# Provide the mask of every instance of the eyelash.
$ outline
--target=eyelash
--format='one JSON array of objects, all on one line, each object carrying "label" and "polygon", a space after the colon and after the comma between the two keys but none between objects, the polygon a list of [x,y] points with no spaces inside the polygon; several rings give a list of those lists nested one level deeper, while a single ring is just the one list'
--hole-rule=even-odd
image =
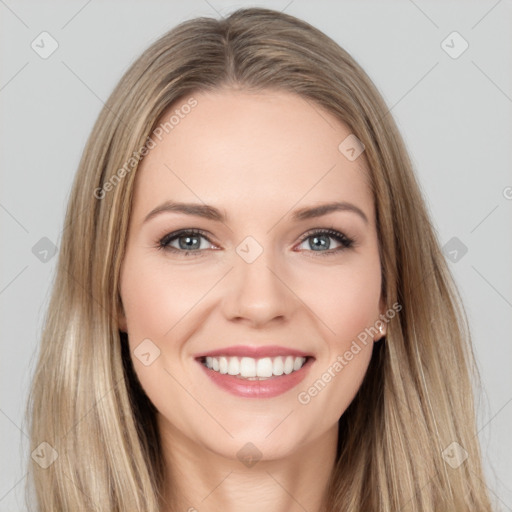
[{"label": "eyelash", "polygon": [[[158,241],[157,249],[162,250],[169,251],[184,257],[189,256],[192,252],[195,256],[199,255],[203,256],[205,251],[199,249],[191,251],[178,249],[169,245],[173,241],[178,238],[185,235],[200,236],[204,237],[210,243],[212,243],[204,231],[196,229],[185,229],[167,234]],[[304,234],[299,243],[299,246],[310,237],[322,235],[328,235],[341,244],[341,247],[324,251],[320,251],[306,250],[306,252],[314,252],[322,256],[329,256],[353,247],[356,241],[350,238],[338,231],[331,229],[313,229]]]}]

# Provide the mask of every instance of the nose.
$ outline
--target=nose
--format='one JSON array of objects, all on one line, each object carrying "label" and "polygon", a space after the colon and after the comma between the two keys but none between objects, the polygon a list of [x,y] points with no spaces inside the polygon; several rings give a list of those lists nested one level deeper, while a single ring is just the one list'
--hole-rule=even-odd
[{"label": "nose", "polygon": [[254,327],[260,327],[270,322],[285,322],[290,319],[297,307],[297,299],[286,283],[286,279],[282,272],[276,270],[275,265],[268,254],[264,251],[252,264],[245,261],[237,256],[235,260],[235,266],[226,285],[227,291],[223,303],[224,316],[233,321],[244,322]]}]

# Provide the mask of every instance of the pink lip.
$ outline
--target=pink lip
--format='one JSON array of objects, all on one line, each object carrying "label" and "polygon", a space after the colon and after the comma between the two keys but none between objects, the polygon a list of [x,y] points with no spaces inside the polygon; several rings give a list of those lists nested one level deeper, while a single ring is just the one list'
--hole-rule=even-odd
[{"label": "pink lip", "polygon": [[208,356],[213,357],[223,356],[240,357],[251,357],[257,359],[267,357],[274,357],[291,355],[295,357],[307,357],[312,355],[298,350],[275,345],[267,346],[248,346],[238,345],[198,354],[194,356],[197,359]]},{"label": "pink lip", "polygon": [[[309,357],[301,369],[293,372],[287,375],[276,376],[263,380],[249,380],[227,374],[222,374],[206,367],[201,361],[201,359],[196,359],[204,372],[214,383],[224,390],[238,397],[251,398],[271,398],[282,394],[297,386],[301,382],[303,381],[314,361],[314,357]],[[293,355],[288,350],[287,355]],[[226,354],[226,352],[221,353]]]}]

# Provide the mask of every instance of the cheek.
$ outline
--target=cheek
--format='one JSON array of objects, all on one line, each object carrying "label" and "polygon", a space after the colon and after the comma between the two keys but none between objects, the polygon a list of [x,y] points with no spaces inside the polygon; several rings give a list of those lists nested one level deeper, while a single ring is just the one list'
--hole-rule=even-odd
[{"label": "cheek", "polygon": [[315,312],[318,320],[318,325],[322,330],[325,340],[328,340],[331,349],[341,350],[368,327],[372,326],[379,317],[379,304],[381,292],[381,269],[378,257],[354,258],[353,264],[341,265],[335,269],[331,268],[315,269],[309,276],[302,274],[297,279],[297,283],[308,283],[308,286],[301,285],[300,296],[304,298],[304,302]]},{"label": "cheek", "polygon": [[178,269],[171,272],[169,266],[164,261],[151,258],[139,262],[136,257],[127,254],[121,278],[121,295],[127,322],[128,332],[133,340],[147,338],[161,339],[191,311],[198,303],[214,282],[214,276],[201,275],[191,267]]},{"label": "cheek", "polygon": [[380,281],[375,282],[368,275],[361,274],[330,283],[329,298],[315,305],[321,316],[317,329],[322,330],[323,346],[310,376],[298,391],[297,400],[310,415],[320,417],[325,425],[331,425],[339,420],[355,397],[367,372],[373,350],[375,333],[370,330],[379,315],[378,304],[380,292]]},{"label": "cheek", "polygon": [[[132,361],[135,372],[146,394],[159,411],[165,411],[165,415],[173,418],[173,424],[180,425],[184,431],[187,425],[181,425],[181,417],[173,412],[194,410],[194,405],[179,383],[184,382],[186,377],[179,373],[180,361],[180,342],[166,346],[165,335],[180,340],[179,328],[186,323],[187,317],[211,284],[207,282],[201,283],[200,279],[190,279],[194,272],[177,271],[169,272],[169,265],[136,251],[128,251],[123,264],[120,291],[127,324],[128,337]],[[149,353],[149,365],[145,363],[138,355]],[[169,397],[173,397],[173,409],[169,411]]]},{"label": "cheek", "polygon": [[309,413],[323,415],[326,423],[337,421],[353,400],[366,374],[373,350],[375,331],[371,330],[380,314],[379,306],[381,286],[381,268],[377,253],[363,258],[354,258],[350,264],[341,265],[334,271],[332,267],[314,271],[310,276],[302,275],[303,282],[315,283],[314,287],[303,287],[301,293],[305,303],[315,312],[317,319],[317,328],[322,334],[323,344],[319,358],[315,365],[314,370],[299,391],[297,398],[299,403],[305,406]]}]

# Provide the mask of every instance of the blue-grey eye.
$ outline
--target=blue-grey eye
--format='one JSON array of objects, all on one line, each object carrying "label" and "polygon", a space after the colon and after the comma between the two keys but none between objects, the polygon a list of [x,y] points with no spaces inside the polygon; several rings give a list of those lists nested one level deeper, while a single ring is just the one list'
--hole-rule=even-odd
[{"label": "blue-grey eye", "polygon": [[[201,232],[193,230],[185,230],[168,234],[159,241],[159,247],[179,252],[190,251],[198,251],[209,248],[207,244],[211,244],[206,236],[201,233]],[[202,242],[206,240],[206,244]]]},{"label": "blue-grey eye", "polygon": [[[301,245],[308,242],[308,246],[306,249],[315,252],[335,251],[351,247],[353,241],[341,233],[331,230],[321,230],[306,235],[301,243]],[[332,238],[338,243],[338,247],[332,247]]]}]

